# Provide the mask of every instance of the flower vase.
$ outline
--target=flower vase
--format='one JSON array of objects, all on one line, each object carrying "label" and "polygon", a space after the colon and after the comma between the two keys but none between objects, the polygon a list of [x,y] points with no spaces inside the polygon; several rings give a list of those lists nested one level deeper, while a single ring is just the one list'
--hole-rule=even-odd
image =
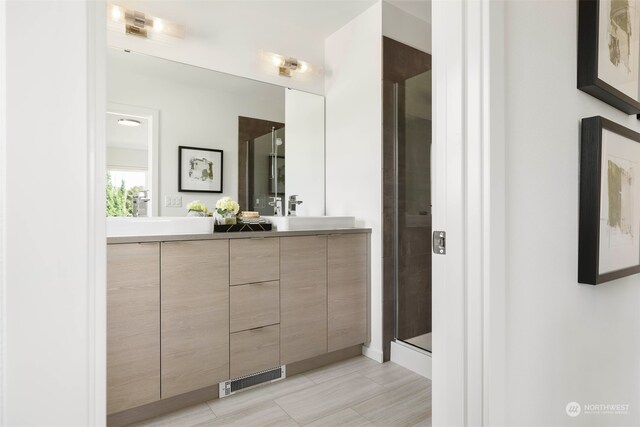
[{"label": "flower vase", "polygon": [[227,216],[221,216],[220,220],[220,224],[228,225],[232,225],[236,224],[236,219],[235,215],[229,215]]},{"label": "flower vase", "polygon": [[192,217],[205,217],[206,215],[207,214],[203,211],[201,211],[189,210],[187,216]]}]

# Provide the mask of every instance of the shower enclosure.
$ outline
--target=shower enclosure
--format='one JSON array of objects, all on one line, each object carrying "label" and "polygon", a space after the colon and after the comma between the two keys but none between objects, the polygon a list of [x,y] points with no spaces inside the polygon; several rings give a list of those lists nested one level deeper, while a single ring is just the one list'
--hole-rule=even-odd
[{"label": "shower enclosure", "polygon": [[[284,137],[285,131],[283,123],[272,122],[253,118],[239,117],[239,174],[238,178],[239,188],[239,200],[242,210],[257,211],[262,215],[274,215],[274,207],[271,203],[274,197],[284,198],[285,190],[285,142]],[[280,209],[283,205],[279,203]]]},{"label": "shower enclosure", "polygon": [[385,297],[391,299],[385,303],[387,338],[406,344],[431,353],[431,296],[432,282],[431,259],[431,234],[432,230],[431,199],[431,55],[390,39],[384,38],[384,193],[384,265]]}]

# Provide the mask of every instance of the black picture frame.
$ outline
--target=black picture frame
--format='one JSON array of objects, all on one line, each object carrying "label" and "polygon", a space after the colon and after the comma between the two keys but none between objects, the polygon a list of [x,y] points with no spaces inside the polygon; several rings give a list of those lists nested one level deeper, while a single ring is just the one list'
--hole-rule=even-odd
[{"label": "black picture frame", "polygon": [[[607,130],[636,143],[640,143],[640,134],[632,130],[599,116],[582,119],[581,127],[580,189],[579,226],[578,283],[596,285],[635,274],[640,273],[640,248],[627,254],[637,260],[637,265],[612,271],[600,272],[601,230],[601,209],[603,201],[602,173],[609,173],[610,163],[607,171],[602,171],[603,156],[612,152],[615,142],[609,142],[613,145],[607,148],[607,153],[603,153],[603,130]],[[636,180],[632,189],[634,197],[640,197],[640,180]],[[607,192],[611,193],[611,184],[607,175]],[[610,222],[610,216],[605,220]],[[640,240],[640,235],[635,237]]]},{"label": "black picture frame", "polygon": [[[278,162],[278,169],[276,172],[276,179],[280,177],[280,172],[282,172],[282,180],[278,180],[278,191],[277,196],[284,196],[286,191],[285,188],[286,182],[284,177],[285,169],[285,156],[277,156]],[[269,194],[275,194],[275,179],[271,178],[271,174],[269,174]],[[275,156],[272,153],[269,157],[269,171],[273,170],[274,164],[273,166]]]},{"label": "black picture frame", "polygon": [[[627,95],[611,84],[599,78],[598,62],[599,28],[599,22],[600,0],[579,0],[578,7],[578,55],[577,88],[630,115],[640,113],[640,93],[634,98]],[[640,80],[640,73],[636,72],[636,78]],[[640,47],[637,53],[640,58]],[[636,64],[640,67],[640,60]]]},{"label": "black picture frame", "polygon": [[223,150],[198,147],[184,146],[178,146],[178,191],[183,192],[206,193],[223,193]]}]

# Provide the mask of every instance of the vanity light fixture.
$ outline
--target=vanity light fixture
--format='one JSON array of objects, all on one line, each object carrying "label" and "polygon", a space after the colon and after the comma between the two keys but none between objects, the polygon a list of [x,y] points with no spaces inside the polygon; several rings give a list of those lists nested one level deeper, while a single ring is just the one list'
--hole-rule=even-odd
[{"label": "vanity light fixture", "polygon": [[294,71],[301,73],[303,73],[309,70],[309,64],[305,62],[292,57],[285,57],[280,55],[274,54],[273,57],[273,65],[277,67],[279,71],[279,75],[288,77],[292,77]]},{"label": "vanity light fixture", "polygon": [[135,35],[149,39],[151,33],[162,34],[181,38],[185,38],[185,30],[183,26],[168,20],[162,19],[134,10],[127,9],[118,5],[108,4],[107,7],[108,9],[107,14],[110,20],[116,24],[124,24],[124,29],[127,34]]},{"label": "vanity light fixture", "polygon": [[120,119],[116,122],[120,125],[130,127],[136,127],[141,125],[141,122],[137,120],[131,119]]}]

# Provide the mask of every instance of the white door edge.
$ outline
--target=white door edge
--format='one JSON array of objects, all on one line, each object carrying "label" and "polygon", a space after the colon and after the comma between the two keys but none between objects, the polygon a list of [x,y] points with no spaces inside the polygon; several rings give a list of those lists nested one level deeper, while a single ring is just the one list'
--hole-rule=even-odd
[{"label": "white door edge", "polygon": [[88,107],[87,164],[91,165],[87,178],[89,195],[88,218],[88,245],[87,256],[88,270],[87,285],[89,290],[87,298],[89,333],[88,347],[89,362],[89,389],[87,394],[88,416],[88,426],[106,426],[106,334],[107,330],[106,313],[106,223],[105,217],[106,205],[105,187],[106,183],[106,28],[106,5],[104,0],[86,0],[87,8],[87,38],[88,60],[87,66],[88,78]]},{"label": "white door edge", "polygon": [[504,2],[488,0],[435,0],[432,4],[433,40],[433,106],[434,139],[433,181],[434,229],[447,231],[447,255],[433,255],[433,425],[504,425],[505,343],[505,221],[505,173],[503,53]]},{"label": "white door edge", "polygon": [[6,425],[5,397],[5,375],[4,375],[6,355],[5,340],[5,303],[6,293],[5,289],[6,283],[5,263],[6,215],[5,205],[6,183],[5,168],[6,158],[6,54],[5,48],[6,38],[6,0],[0,0],[0,425]]}]

